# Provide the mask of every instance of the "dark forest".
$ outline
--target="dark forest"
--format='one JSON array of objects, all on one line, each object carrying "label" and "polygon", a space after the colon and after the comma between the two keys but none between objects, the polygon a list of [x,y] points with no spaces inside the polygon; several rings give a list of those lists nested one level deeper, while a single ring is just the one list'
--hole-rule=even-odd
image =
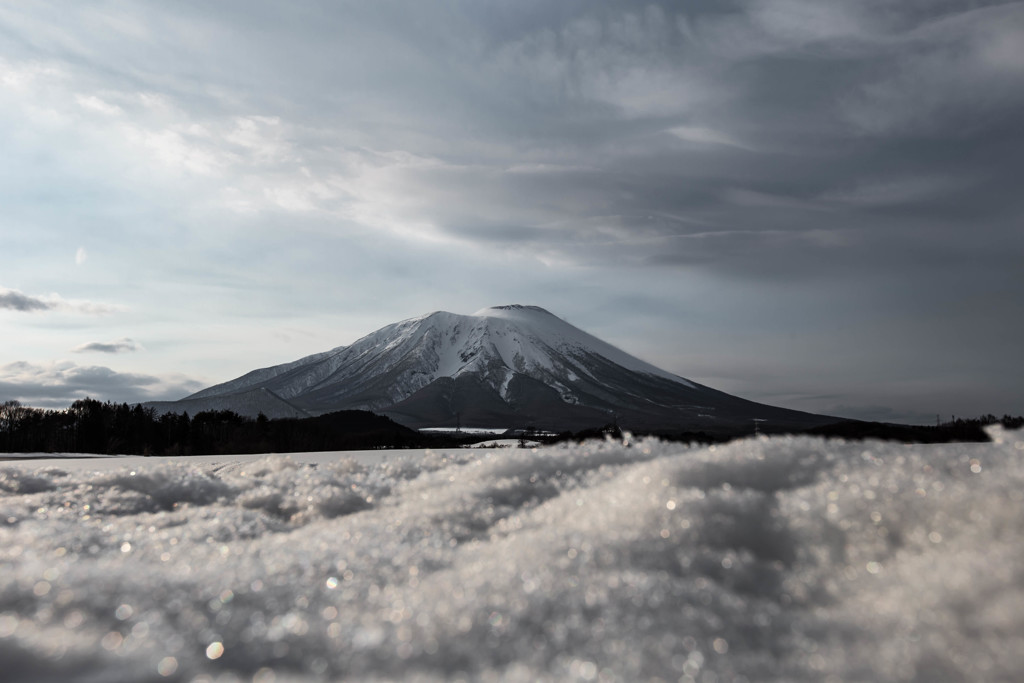
[{"label": "dark forest", "polygon": [[[138,405],[118,404],[86,398],[76,401],[66,410],[45,410],[24,406],[15,400],[0,404],[0,453],[75,453],[164,456],[302,452],[311,451],[456,447],[481,438],[468,435],[426,435],[368,411],[342,411],[309,418],[269,419],[262,415],[254,419],[226,411],[158,415],[155,410]],[[983,428],[998,423],[1009,429],[1024,428],[1024,417],[986,415],[970,419],[959,418],[929,427],[849,420],[811,430],[805,434],[849,440],[876,439],[909,443],[980,442],[989,440]],[[506,435],[548,442],[619,436],[618,430],[610,425],[581,432],[552,435],[513,433]],[[720,442],[751,436],[753,432],[730,436],[688,432],[654,434],[666,440],[703,443]]]},{"label": "dark forest", "polygon": [[247,418],[230,411],[201,412],[194,415],[169,413],[158,416],[153,409],[137,405],[105,403],[89,398],[75,401],[67,410],[45,410],[27,407],[13,400],[0,404],[0,452],[44,452],[173,456],[178,455],[229,454],[427,447],[437,445],[436,439],[411,430],[387,418],[363,411],[343,411],[305,419],[287,419]]}]

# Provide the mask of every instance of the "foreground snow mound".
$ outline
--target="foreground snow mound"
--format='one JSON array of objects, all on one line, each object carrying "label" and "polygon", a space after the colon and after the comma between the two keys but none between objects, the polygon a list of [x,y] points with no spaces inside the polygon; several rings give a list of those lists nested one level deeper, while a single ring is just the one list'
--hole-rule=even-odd
[{"label": "foreground snow mound", "polygon": [[434,454],[397,462],[362,463],[341,453],[332,465],[302,465],[280,455],[244,463],[139,465],[98,472],[14,464],[0,467],[0,658],[3,680],[62,681],[412,679],[759,681],[1011,681],[1024,665],[1024,433],[995,432],[993,444],[914,447],[788,438],[749,440],[709,449],[654,442],[593,443],[561,449]]}]

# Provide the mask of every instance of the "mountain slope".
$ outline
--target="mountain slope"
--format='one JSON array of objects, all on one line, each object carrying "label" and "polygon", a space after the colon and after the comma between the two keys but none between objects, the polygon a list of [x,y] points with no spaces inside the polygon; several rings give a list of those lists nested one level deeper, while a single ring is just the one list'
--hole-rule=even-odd
[{"label": "mountain slope", "polygon": [[145,405],[154,409],[160,414],[168,412],[187,412],[193,415],[205,411],[231,410],[241,415],[253,417],[262,414],[269,418],[302,418],[311,417],[310,413],[281,398],[265,387],[258,386],[235,393],[215,395],[197,398],[191,396],[181,400],[172,402],[150,402]]},{"label": "mountain slope", "polygon": [[207,403],[221,408],[236,401],[240,413],[251,414],[255,404],[269,404],[276,410],[304,412],[313,415],[344,409],[377,411],[411,427],[439,426],[536,427],[579,430],[616,421],[625,428],[642,429],[728,431],[752,427],[752,419],[764,420],[766,428],[803,428],[835,421],[831,418],[766,406],[734,397],[667,372],[627,354],[538,307],[513,305],[488,308],[471,315],[437,312],[391,324],[348,345],[277,366],[261,369],[197,393],[178,403],[191,405],[190,412]]}]

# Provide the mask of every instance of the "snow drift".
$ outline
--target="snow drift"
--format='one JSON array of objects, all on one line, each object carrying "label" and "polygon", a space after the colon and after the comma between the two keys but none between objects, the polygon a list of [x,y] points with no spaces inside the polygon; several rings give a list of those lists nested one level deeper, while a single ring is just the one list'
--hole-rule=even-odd
[{"label": "snow drift", "polygon": [[994,444],[923,446],[833,442],[808,438],[762,438],[706,449],[656,442],[595,442],[566,448],[364,456],[333,454],[311,464],[281,456],[223,461],[199,459],[156,464],[137,459],[79,464],[2,463],[0,475],[0,679],[43,681],[251,680],[445,680],[898,681],[1015,681],[1024,664],[1024,435],[996,430]]}]

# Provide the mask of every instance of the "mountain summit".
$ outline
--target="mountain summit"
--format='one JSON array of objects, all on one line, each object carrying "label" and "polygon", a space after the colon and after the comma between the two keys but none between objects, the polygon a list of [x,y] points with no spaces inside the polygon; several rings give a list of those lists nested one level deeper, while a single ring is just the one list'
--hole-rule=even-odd
[{"label": "mountain summit", "polygon": [[254,371],[172,403],[151,404],[161,411],[227,409],[254,416],[261,412],[270,417],[314,415],[340,410],[359,409],[380,413],[410,427],[526,427],[577,430],[616,422],[624,428],[650,430],[699,430],[719,432],[750,428],[756,418],[767,428],[804,428],[835,421],[830,418],[753,403],[706,387],[653,366],[573,326],[544,309],[534,306],[512,305],[487,308],[467,316],[440,311],[388,325],[351,344],[285,364]]}]

